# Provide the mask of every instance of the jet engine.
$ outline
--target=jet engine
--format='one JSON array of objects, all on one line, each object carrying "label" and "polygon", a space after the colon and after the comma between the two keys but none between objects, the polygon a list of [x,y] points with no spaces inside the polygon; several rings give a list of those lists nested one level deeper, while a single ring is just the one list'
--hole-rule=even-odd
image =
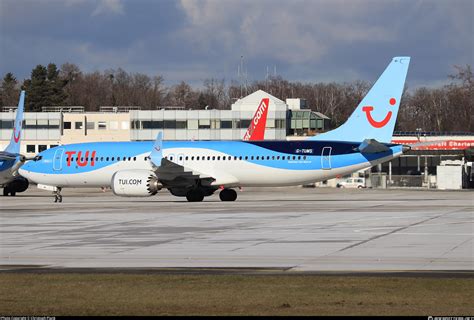
[{"label": "jet engine", "polygon": [[127,197],[145,197],[155,195],[162,187],[156,175],[153,171],[145,170],[123,170],[115,173],[112,177],[111,186],[113,191],[115,195]]},{"label": "jet engine", "polygon": [[11,194],[13,197],[18,191],[18,193],[23,192],[27,190],[29,186],[29,182],[26,178],[19,176],[17,176],[14,180],[5,185],[4,188],[3,192],[4,196]]}]

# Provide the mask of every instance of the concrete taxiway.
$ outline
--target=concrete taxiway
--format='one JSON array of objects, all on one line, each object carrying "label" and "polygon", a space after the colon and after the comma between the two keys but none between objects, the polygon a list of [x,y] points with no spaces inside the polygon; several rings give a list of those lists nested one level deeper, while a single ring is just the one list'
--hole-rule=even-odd
[{"label": "concrete taxiway", "polygon": [[323,188],[251,188],[240,192],[237,202],[221,202],[215,194],[201,203],[189,203],[164,191],[152,198],[119,198],[108,191],[104,193],[96,189],[63,190],[64,203],[53,203],[52,195],[34,188],[15,197],[0,197],[0,270],[7,270],[18,266],[49,268],[263,268],[291,271],[341,271],[474,270],[474,191],[372,190],[346,190]]}]

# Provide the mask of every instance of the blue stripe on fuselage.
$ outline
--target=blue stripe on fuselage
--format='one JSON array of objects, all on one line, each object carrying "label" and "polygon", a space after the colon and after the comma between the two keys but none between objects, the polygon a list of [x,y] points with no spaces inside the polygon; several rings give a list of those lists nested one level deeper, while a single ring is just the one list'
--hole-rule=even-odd
[{"label": "blue stripe on fuselage", "polygon": [[[314,170],[321,169],[321,154],[324,147],[331,147],[331,167],[335,168],[347,166],[378,159],[401,151],[402,146],[386,144],[392,149],[386,152],[374,154],[361,154],[354,150],[360,143],[321,141],[260,141],[256,142],[226,141],[164,141],[163,146],[165,152],[177,148],[186,148],[216,151],[233,157],[248,156],[248,160],[241,160],[260,165],[274,168],[294,170]],[[60,146],[39,153],[42,157],[41,161],[25,163],[22,169],[34,172],[53,174],[73,174],[94,171],[117,163],[117,157],[128,157],[132,158],[142,154],[148,155],[153,145],[152,141],[143,142],[104,142],[75,144]],[[53,170],[53,160],[55,153],[60,148],[66,150],[61,161],[61,170]],[[99,161],[95,161],[92,167],[90,158],[85,166],[79,166],[75,159],[81,151],[82,162],[86,162],[86,154],[89,150],[89,159],[94,150]],[[71,165],[67,167],[67,152],[75,151]],[[296,156],[296,160],[281,160],[281,156],[290,157]],[[280,160],[272,160],[273,156],[280,156]],[[136,161],[141,161],[145,164],[143,157],[139,157]],[[187,157],[193,154],[182,154]],[[297,160],[298,156],[301,156],[301,160]],[[259,160],[255,160],[258,155]],[[110,160],[114,156],[114,161]],[[104,159],[109,158],[108,162]],[[252,155],[254,159],[250,160]]]}]

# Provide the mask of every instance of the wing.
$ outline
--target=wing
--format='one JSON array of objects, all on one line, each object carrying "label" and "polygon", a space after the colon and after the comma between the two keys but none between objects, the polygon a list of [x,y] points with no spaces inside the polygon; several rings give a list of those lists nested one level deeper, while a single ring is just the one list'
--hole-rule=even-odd
[{"label": "wing", "polygon": [[187,186],[195,184],[196,180],[200,181],[202,185],[206,186],[210,186],[216,179],[213,177],[208,175],[191,169],[175,163],[165,158],[162,158],[160,166],[155,170],[157,176],[161,183],[165,186]]},{"label": "wing", "polygon": [[163,157],[163,150],[162,133],[160,132],[157,136],[156,140],[150,153],[149,158],[154,167],[156,175],[164,187],[186,187],[198,185],[209,187],[224,186],[233,186],[238,185],[238,180],[233,176],[224,172],[213,172],[210,174],[202,172],[196,170],[171,161],[165,157]]}]

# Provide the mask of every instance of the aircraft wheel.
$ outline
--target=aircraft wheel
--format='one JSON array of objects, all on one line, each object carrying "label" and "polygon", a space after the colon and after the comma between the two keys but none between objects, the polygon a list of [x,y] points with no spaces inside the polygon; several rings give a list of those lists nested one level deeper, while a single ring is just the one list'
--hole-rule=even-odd
[{"label": "aircraft wheel", "polygon": [[11,191],[10,194],[12,196],[16,196],[16,192],[15,191]]},{"label": "aircraft wheel", "polygon": [[6,188],[3,188],[3,196],[8,196],[9,192],[8,188],[4,187]]},{"label": "aircraft wheel", "polygon": [[235,201],[237,198],[237,193],[235,190],[231,189],[223,189],[219,194],[220,200],[223,201]]},{"label": "aircraft wheel", "polygon": [[190,202],[199,202],[203,201],[204,197],[204,196],[203,192],[199,189],[195,189],[190,191],[186,194],[186,199]]}]

